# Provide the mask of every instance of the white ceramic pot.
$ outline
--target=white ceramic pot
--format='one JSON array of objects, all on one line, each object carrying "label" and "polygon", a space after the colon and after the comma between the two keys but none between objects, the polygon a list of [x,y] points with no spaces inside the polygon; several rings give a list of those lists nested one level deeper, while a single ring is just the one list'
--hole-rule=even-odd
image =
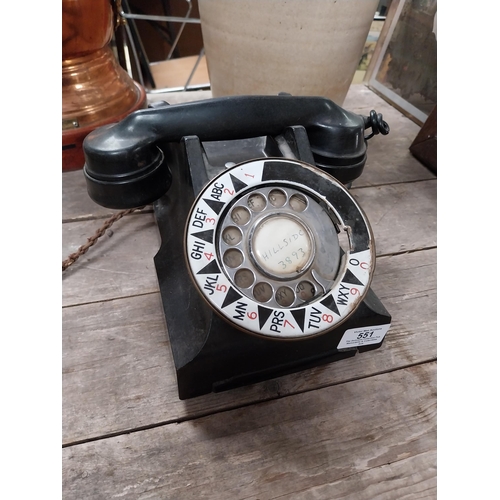
[{"label": "white ceramic pot", "polygon": [[342,105],[359,63],[372,21],[378,5],[378,0],[198,0],[203,37],[212,91],[213,96],[257,94],[276,94],[280,92],[287,92],[293,95],[313,95],[326,97]]}]

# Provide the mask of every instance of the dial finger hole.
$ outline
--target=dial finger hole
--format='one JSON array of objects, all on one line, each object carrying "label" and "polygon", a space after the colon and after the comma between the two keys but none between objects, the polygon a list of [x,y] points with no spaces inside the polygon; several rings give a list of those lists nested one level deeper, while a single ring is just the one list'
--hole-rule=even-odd
[{"label": "dial finger hole", "polygon": [[256,212],[258,212],[262,211],[266,207],[266,203],[267,203],[265,198],[262,194],[258,193],[254,193],[248,197],[247,204],[249,208]]},{"label": "dial finger hole", "polygon": [[295,299],[295,294],[293,290],[289,287],[283,286],[278,289],[275,296],[277,303],[282,306],[285,307],[292,305]]},{"label": "dial finger hole", "polygon": [[266,282],[259,282],[254,286],[253,290],[253,294],[256,300],[262,303],[268,302],[272,298],[273,290],[270,284]]},{"label": "dial finger hole", "polygon": [[307,200],[305,196],[301,194],[295,194],[291,196],[289,203],[292,209],[297,212],[301,212],[305,210],[307,207]]},{"label": "dial finger hole", "polygon": [[222,238],[224,242],[228,245],[234,246],[241,242],[242,238],[242,234],[240,229],[234,226],[229,226],[224,229],[224,230],[222,234]]},{"label": "dial finger hole", "polygon": [[308,281],[302,281],[297,285],[296,290],[297,295],[302,301],[307,301],[313,298],[316,292],[315,286],[310,282]]},{"label": "dial finger hole", "polygon": [[225,252],[223,256],[223,260],[226,265],[231,268],[236,268],[240,266],[243,262],[244,258],[242,252],[237,249],[230,249]]},{"label": "dial finger hole", "polygon": [[253,284],[255,280],[255,276],[251,270],[244,268],[239,270],[235,273],[234,280],[236,285],[241,288],[250,288]]},{"label": "dial finger hole", "polygon": [[270,202],[274,207],[278,208],[284,206],[286,202],[286,194],[282,190],[276,189],[272,189],[269,193],[268,197]]},{"label": "dial finger hole", "polygon": [[237,206],[232,210],[231,215],[231,219],[237,224],[241,226],[247,224],[251,217],[250,211],[246,208],[241,206]]}]

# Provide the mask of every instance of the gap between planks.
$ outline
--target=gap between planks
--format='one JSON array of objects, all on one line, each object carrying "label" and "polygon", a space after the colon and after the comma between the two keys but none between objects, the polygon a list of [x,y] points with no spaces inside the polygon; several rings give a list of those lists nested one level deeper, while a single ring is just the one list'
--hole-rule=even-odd
[{"label": "gap between planks", "polygon": [[[101,303],[109,302],[138,297],[157,294],[160,291],[153,291],[149,292],[145,292],[122,296],[120,297],[113,297],[105,298],[93,301],[82,302],[78,303],[63,305],[61,309],[65,309],[94,304]],[[407,250],[401,251],[396,251],[391,253],[381,254],[376,256],[377,259],[409,254],[437,249],[437,246],[429,246],[416,249]]]},{"label": "gap between planks", "polygon": [[[403,184],[411,184],[432,181],[437,182],[437,177],[435,178],[429,178],[401,181],[388,182],[377,184],[373,184],[358,186],[353,186],[348,189],[349,192],[356,190],[360,190],[375,187],[380,187]],[[97,220],[105,220],[113,216],[116,212],[110,212],[107,214],[90,215],[90,214],[61,219],[63,224],[64,224]],[[146,208],[142,210],[134,212],[125,216],[126,217],[154,213],[154,209],[152,208]]]},{"label": "gap between planks", "polygon": [[377,260],[378,259],[382,257],[389,257],[403,255],[424,251],[437,249],[437,245],[430,245],[432,246],[428,246],[416,249],[405,250],[399,251],[395,251],[390,253],[380,254],[376,255]]},{"label": "gap between planks", "polygon": [[[333,482],[313,488],[306,488],[302,490],[297,490],[293,493],[294,495],[301,494],[301,498],[304,500],[320,498],[324,498],[321,496],[316,496],[318,491],[331,488],[335,486],[340,487],[349,483],[349,481],[355,478],[357,483],[361,483],[360,485],[362,488],[362,481],[364,477],[372,472],[376,472],[388,467],[403,465],[405,462],[423,459],[429,455],[433,455],[433,462],[436,461],[436,451],[423,451],[425,452],[415,454],[410,457],[404,457],[382,464],[371,467],[368,467],[364,470],[349,474]],[[273,498],[273,500],[278,500],[281,498],[289,498],[290,494],[285,494]],[[435,492],[434,494],[436,480],[432,481],[433,489],[431,498],[435,499]],[[380,487],[381,484],[387,484],[389,481],[381,481],[375,486],[372,482],[371,486]],[[354,491],[348,496],[351,498],[358,498],[353,496],[360,493]],[[420,492],[411,491],[411,493],[419,494]],[[384,494],[389,497],[388,493],[384,490]],[[382,496],[377,495],[377,498],[382,498]],[[250,499],[255,497],[247,497]],[[347,498],[343,496],[342,498]]]},{"label": "gap between planks", "polygon": [[123,435],[126,435],[174,424],[180,424],[186,422],[193,421],[210,416],[224,413],[245,408],[245,407],[256,406],[265,403],[299,395],[305,393],[317,391],[330,387],[340,386],[357,381],[391,373],[436,362],[438,357],[434,357],[415,363],[411,363],[391,369],[377,371],[367,375],[346,379],[336,383],[325,384],[317,386],[313,389],[306,389],[294,391],[286,394],[280,394],[257,401],[253,401],[211,411],[203,412],[180,418],[167,420],[153,424],[127,429],[113,433],[109,433],[90,438],[63,443],[62,448],[66,448],[103,440]]},{"label": "gap between planks", "polygon": [[110,302],[116,301],[124,299],[129,299],[134,297],[138,297],[152,295],[159,294],[159,291],[153,291],[149,292],[145,292],[129,295],[118,297],[114,297],[104,298],[94,301],[90,301],[72,304],[63,305],[61,309],[65,309],[94,304]]},{"label": "gap between planks", "polygon": [[[413,489],[424,480],[425,493],[434,488],[435,464],[436,364],[432,363],[353,383],[348,387],[328,388],[299,395],[292,401],[283,399],[175,426],[166,426],[64,450],[63,488],[69,498],[200,498],[227,499],[296,497],[299,491],[302,498],[399,499],[409,497],[405,493],[422,493],[422,488]],[[384,477],[374,477],[370,471],[382,471]],[[390,464],[403,464],[394,470]]]}]

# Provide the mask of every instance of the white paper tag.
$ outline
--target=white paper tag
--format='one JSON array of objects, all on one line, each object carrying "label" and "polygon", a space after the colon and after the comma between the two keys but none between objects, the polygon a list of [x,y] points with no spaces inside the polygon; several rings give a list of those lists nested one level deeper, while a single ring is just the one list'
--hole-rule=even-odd
[{"label": "white paper tag", "polygon": [[391,325],[389,323],[384,325],[380,325],[367,327],[357,328],[346,330],[338,346],[338,349],[357,347],[380,343],[385,336]]}]

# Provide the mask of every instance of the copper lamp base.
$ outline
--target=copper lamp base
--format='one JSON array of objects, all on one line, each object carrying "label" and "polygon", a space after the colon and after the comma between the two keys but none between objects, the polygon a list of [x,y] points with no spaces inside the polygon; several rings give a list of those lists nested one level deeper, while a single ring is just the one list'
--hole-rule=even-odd
[{"label": "copper lamp base", "polygon": [[146,93],[143,87],[130,78],[123,68],[118,64],[110,47],[107,46],[92,53],[63,60],[62,65],[62,171],[74,170],[83,168],[84,158],[82,146],[84,138],[95,128],[118,121],[134,111],[146,107]]}]

